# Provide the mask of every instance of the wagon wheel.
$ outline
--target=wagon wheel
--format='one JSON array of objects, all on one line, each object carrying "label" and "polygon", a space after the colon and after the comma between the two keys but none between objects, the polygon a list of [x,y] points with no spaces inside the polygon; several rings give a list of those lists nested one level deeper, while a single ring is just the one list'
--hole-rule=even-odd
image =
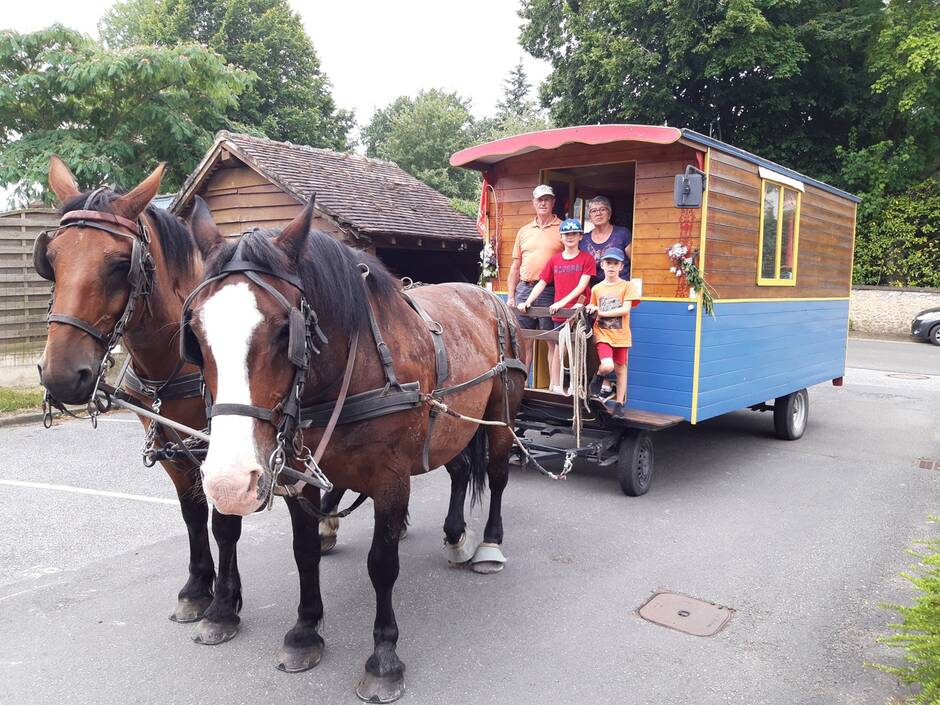
[{"label": "wagon wheel", "polygon": [[809,400],[807,391],[805,388],[776,399],[773,408],[775,433],[781,440],[797,440],[802,436],[807,425],[809,410]]},{"label": "wagon wheel", "polygon": [[654,455],[653,442],[649,432],[635,429],[628,429],[622,434],[619,450],[619,458],[617,467],[619,483],[624,494],[634,497],[643,495],[649,490],[654,466]]}]

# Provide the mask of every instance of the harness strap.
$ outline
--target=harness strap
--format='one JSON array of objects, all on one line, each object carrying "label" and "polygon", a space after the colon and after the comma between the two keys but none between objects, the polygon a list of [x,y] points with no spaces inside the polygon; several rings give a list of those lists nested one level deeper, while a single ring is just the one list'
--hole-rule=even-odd
[{"label": "harness strap", "polygon": [[182,376],[171,375],[168,380],[152,380],[140,377],[130,364],[129,357],[123,372],[123,385],[132,391],[148,398],[154,399],[159,398],[163,400],[178,400],[201,397],[202,393],[203,378],[200,373],[193,373]]},{"label": "harness strap", "polygon": [[81,330],[91,336],[96,340],[107,348],[109,343],[109,335],[104,333],[99,329],[84,321],[76,317],[68,315],[55,313],[50,313],[47,317],[47,322],[52,323],[60,323],[70,325]]},{"label": "harness strap", "polygon": [[393,360],[389,349],[383,338],[375,316],[367,283],[367,279],[371,274],[367,265],[361,263],[359,267],[362,275],[362,283],[365,293],[368,314],[371,331],[383,369],[386,380],[386,391],[393,386],[400,390],[404,387],[398,380],[394,368]]},{"label": "harness strap", "polygon": [[480,383],[492,377],[512,369],[528,374],[528,368],[521,361],[514,359],[504,359],[492,368],[474,378],[459,384],[445,388],[435,389],[430,396],[437,397],[442,397],[449,394],[453,394]]},{"label": "harness strap", "polygon": [[433,320],[407,292],[402,291],[401,293],[405,300],[414,311],[422,318],[432,335],[432,340],[434,344],[436,363],[436,387],[441,387],[449,376],[449,361],[443,337],[443,328],[441,324]]},{"label": "harness strap", "polygon": [[234,403],[215,403],[210,406],[207,411],[207,416],[209,419],[219,416],[225,415],[248,416],[270,422],[274,416],[273,410],[257,406]]},{"label": "harness strap", "polygon": [[[387,391],[383,388],[375,389],[349,396],[338,420],[339,424],[355,423],[410,409],[422,404],[424,400],[418,382],[400,384],[398,390]],[[334,403],[333,401],[302,407],[301,412],[302,428],[325,426],[328,422]]]}]

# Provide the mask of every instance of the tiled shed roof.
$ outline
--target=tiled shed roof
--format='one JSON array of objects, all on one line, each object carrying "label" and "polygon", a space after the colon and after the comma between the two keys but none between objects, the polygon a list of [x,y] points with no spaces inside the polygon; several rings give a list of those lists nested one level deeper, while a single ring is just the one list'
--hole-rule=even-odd
[{"label": "tiled shed roof", "polygon": [[[223,147],[302,202],[316,191],[316,209],[359,234],[470,240],[480,240],[474,221],[450,207],[449,199],[390,162],[357,155],[310,147],[234,133],[220,131],[209,156],[188,179],[177,199],[189,200],[196,180],[212,166],[212,155]],[[181,204],[176,201],[172,207],[176,211]]]}]

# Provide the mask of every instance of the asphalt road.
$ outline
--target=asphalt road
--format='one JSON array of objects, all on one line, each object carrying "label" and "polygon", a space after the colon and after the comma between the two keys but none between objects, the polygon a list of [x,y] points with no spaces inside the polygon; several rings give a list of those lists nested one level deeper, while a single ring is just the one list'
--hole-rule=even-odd
[{"label": "asphalt road", "polygon": [[[878,705],[906,693],[893,678],[863,665],[865,661],[898,663],[900,654],[876,643],[895,616],[880,604],[911,601],[914,593],[899,575],[913,560],[904,552],[916,538],[938,533],[925,519],[937,510],[939,471],[918,468],[918,458],[940,458],[940,348],[906,343],[852,340],[845,386],[812,388],[810,426],[802,440],[790,444],[773,438],[771,415],[745,412],[656,434],[656,475],[651,493],[637,500],[622,496],[610,471],[579,465],[568,482],[554,483],[528,471],[515,471],[503,502],[508,568],[494,577],[447,568],[441,549],[441,525],[446,509],[448,478],[442,471],[414,480],[410,534],[402,545],[401,575],[394,594],[408,689],[402,703],[603,703],[789,705]],[[339,549],[323,561],[326,654],[314,670],[289,676],[274,669],[274,652],[295,617],[297,587],[285,507],[247,519],[238,552],[245,597],[241,632],[234,641],[213,648],[191,642],[192,627],[167,620],[185,576],[186,534],[169,482],[158,469],[143,469],[137,456],[143,432],[129,417],[114,416],[94,432],[82,422],[0,429],[0,500],[4,508],[0,561],[0,704],[64,704],[357,703],[353,690],[370,649],[374,598],[364,565],[372,526],[368,504],[342,525]],[[694,637],[646,622],[634,613],[660,587],[735,609],[728,627],[712,638]],[[482,512],[477,509],[472,523],[482,532]]]}]

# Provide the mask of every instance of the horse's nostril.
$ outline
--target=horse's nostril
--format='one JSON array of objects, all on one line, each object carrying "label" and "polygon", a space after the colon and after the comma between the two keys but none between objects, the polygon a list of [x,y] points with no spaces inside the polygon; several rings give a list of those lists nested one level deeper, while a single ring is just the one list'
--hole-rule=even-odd
[{"label": "horse's nostril", "polygon": [[81,389],[85,387],[89,382],[93,373],[91,367],[85,366],[80,368],[76,371],[77,379],[77,388]]}]

